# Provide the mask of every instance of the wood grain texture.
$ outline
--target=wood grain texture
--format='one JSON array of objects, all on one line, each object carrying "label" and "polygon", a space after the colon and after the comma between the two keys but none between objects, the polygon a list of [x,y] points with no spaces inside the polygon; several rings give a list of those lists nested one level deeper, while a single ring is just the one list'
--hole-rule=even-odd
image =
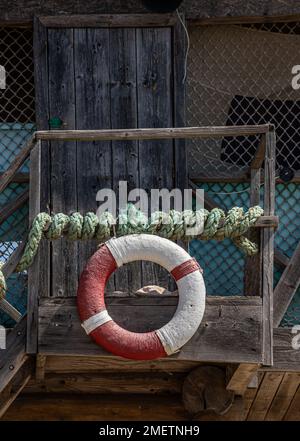
[{"label": "wood grain texture", "polygon": [[[180,360],[225,362],[247,362],[254,363],[261,362],[261,299],[253,297],[248,299],[235,297],[225,298],[212,297],[207,300],[206,311],[202,323],[193,338],[172,358]],[[76,307],[72,298],[61,303],[49,301],[41,303],[39,310],[39,349],[42,354],[51,355],[80,355],[109,356],[103,349],[94,344],[84,332],[80,324]],[[168,321],[174,313],[178,299],[173,297],[166,298],[111,298],[106,300],[109,313],[119,324],[127,329],[137,332],[142,332],[157,329]]]},{"label": "wood grain texture", "polygon": [[[53,212],[68,213],[77,209],[82,213],[96,210],[96,192],[103,188],[116,188],[120,180],[128,180],[128,190],[145,186],[149,188],[172,188],[186,181],[186,156],[184,140],[179,141],[177,148],[177,161],[182,163],[178,176],[174,179],[175,162],[173,141],[169,134],[175,129],[168,129],[168,140],[160,143],[149,142],[141,154],[138,141],[133,138],[142,132],[132,127],[173,127],[173,114],[176,113],[176,124],[183,124],[183,101],[182,84],[174,85],[175,70],[179,68],[179,57],[174,65],[172,59],[173,51],[184,57],[181,42],[182,29],[169,27],[134,29],[130,28],[96,28],[80,29],[46,28],[47,23],[43,20],[38,27],[48,42],[46,55],[41,49],[43,59],[48,59],[49,104],[41,92],[41,102],[45,101],[49,109],[49,116],[59,116],[62,120],[65,128],[72,130],[44,131],[36,135],[36,139],[51,140],[51,190],[48,195]],[[95,243],[72,244],[63,240],[52,244],[51,279],[51,296],[75,296],[78,275],[95,249]],[[138,262],[117,272],[111,282],[110,289],[136,290],[144,284],[154,283],[159,279],[152,271],[145,273],[145,283],[141,275],[142,264]],[[169,282],[170,276],[156,265],[156,274],[164,274],[164,279]],[[160,131],[154,133],[150,130],[150,139],[160,137]],[[73,257],[78,252],[78,264]],[[172,103],[176,101],[177,105],[175,112]],[[152,268],[151,264],[146,264],[144,268]],[[113,142],[104,139],[106,134]],[[40,80],[44,74],[38,71]],[[65,134],[68,142],[62,142]],[[161,148],[162,144],[167,145],[166,149]],[[75,134],[75,139],[69,138]]]},{"label": "wood grain texture", "polygon": [[[120,28],[110,30],[109,50],[110,52],[110,91],[111,125],[112,129],[121,129],[136,128],[138,123],[137,106],[138,95],[137,90],[137,65],[138,61],[136,55],[136,29]],[[111,162],[113,182],[112,188],[118,195],[120,181],[127,181],[127,192],[126,197],[134,188],[140,188],[139,181],[139,146],[137,141],[129,141],[125,140],[112,142],[112,164]],[[120,269],[115,274],[115,286],[117,290],[138,290],[142,285],[141,262],[134,262]],[[118,206],[118,210],[127,208]]]},{"label": "wood grain texture", "polygon": [[[274,229],[270,228],[264,228],[262,235],[262,240],[261,244],[262,254],[262,284],[263,306],[263,333],[262,340],[264,365],[273,365],[273,293],[274,261]],[[265,159],[264,172],[264,214],[270,216],[274,216],[275,206],[275,173],[276,151],[276,136],[274,127],[270,127],[270,131],[266,135]]]},{"label": "wood grain texture", "polygon": [[193,361],[187,361],[177,360],[173,358],[166,358],[158,360],[148,361],[143,361],[127,360],[112,356],[65,356],[67,355],[59,356],[47,355],[45,370],[48,373],[63,374],[67,373],[69,374],[82,373],[90,374],[109,373],[117,373],[140,372],[144,373],[153,372],[167,373],[182,372],[188,372],[192,369],[200,365],[201,363]]},{"label": "wood grain texture", "polygon": [[[173,127],[172,80],[172,34],[171,29],[165,28],[160,29],[154,28],[138,28],[136,31],[137,63],[138,123],[139,128],[153,127]],[[173,170],[174,164],[174,149],[172,140],[162,141],[157,142],[153,141],[139,141],[139,162],[140,188],[145,189],[150,199],[150,190],[163,188],[170,189],[174,188]],[[164,269],[157,265],[149,262],[142,262],[142,285],[156,284],[167,288],[171,282],[171,277]],[[153,207],[151,206],[152,212],[158,210]]]},{"label": "wood grain texture", "polygon": [[299,421],[300,419],[300,388],[298,385],[298,388],[290,405],[284,418],[285,421]]},{"label": "wood grain texture", "polygon": [[[97,0],[92,0],[87,3],[82,0],[75,2],[72,0],[66,0],[62,3],[55,0],[46,0],[42,2],[35,0],[28,1],[24,0],[12,0],[8,9],[5,0],[1,0],[0,5],[1,22],[30,23],[35,15],[92,14],[123,14],[144,13],[148,12],[139,0],[127,0],[123,1],[107,0],[99,3]],[[274,0],[271,2],[268,0],[256,0],[246,3],[241,0],[232,1],[226,0],[215,2],[208,0],[186,0],[182,5],[181,9],[185,14],[188,19],[202,19],[207,23],[208,20],[214,18],[231,21],[238,18],[242,21],[250,20],[254,17],[258,17],[262,20],[267,20],[271,16],[279,17],[283,16],[300,15],[300,8],[297,2],[292,3],[287,0]],[[294,22],[297,19],[293,17]]]},{"label": "wood grain texture", "polygon": [[[248,257],[247,256],[245,264],[244,281],[244,294],[249,296],[254,295],[262,296],[262,279],[261,275],[262,267],[262,252],[261,247],[256,256]],[[250,206],[255,206],[260,204],[261,173],[260,168],[256,169],[251,169]],[[256,229],[249,232],[249,239],[257,244],[261,244],[261,232]]]},{"label": "wood grain texture", "polygon": [[[74,72],[75,67],[74,56],[74,33],[72,29],[48,29],[48,36],[49,104],[50,118],[59,117],[69,129],[75,129],[75,95]],[[76,143],[51,142],[51,208],[54,213],[61,213],[70,214],[77,209],[77,166]],[[52,243],[52,256],[51,269],[52,289],[51,296],[67,296],[76,294],[78,273],[77,266],[77,259],[73,258],[78,254],[78,243],[60,239]]]},{"label": "wood grain texture", "polygon": [[[74,29],[74,58],[75,70],[74,74],[76,103],[76,129],[103,129],[111,127],[110,90],[110,62],[109,29]],[[76,173],[77,177],[76,184],[76,189],[78,201],[78,209],[79,213],[96,212],[97,208],[96,194],[101,188],[112,188],[112,155],[110,142],[91,142],[77,142]],[[82,271],[88,259],[98,249],[95,241],[78,243],[78,275]],[[69,296],[75,296],[77,291],[73,291]],[[108,284],[113,290],[114,284]]]},{"label": "wood grain texture", "polygon": [[94,14],[92,15],[79,15],[59,16],[47,16],[39,17],[44,26],[56,28],[127,28],[146,27],[165,27],[174,25],[178,18],[173,14],[110,14],[100,15]]},{"label": "wood grain texture", "polygon": [[[29,183],[29,173],[25,172],[26,173],[21,172],[16,172],[11,180],[11,182],[16,183]],[[2,171],[2,173],[0,173],[0,179],[5,176]]]},{"label": "wood grain texture", "polygon": [[[37,352],[38,334],[38,301],[40,289],[40,274],[39,270],[42,263],[40,259],[40,255],[38,252],[32,264],[28,269],[28,284],[27,307],[27,342],[26,349],[29,354],[34,354]],[[41,202],[40,198],[41,184],[41,141],[38,141],[32,151],[30,157],[30,172],[31,176],[29,190],[29,225],[31,225],[37,214],[41,212]]]},{"label": "wood grain texture", "polygon": [[[172,128],[168,127],[161,127],[132,129],[124,130],[125,129],[97,130],[65,130],[37,131],[35,134],[35,139],[46,140],[91,141],[95,141],[99,140],[103,141],[128,140],[154,140],[173,139],[212,138],[218,138],[228,136],[249,136],[261,133],[266,133],[270,130],[270,125],[267,124],[263,125],[229,126],[185,127]],[[144,78],[145,85],[142,80],[140,87],[149,87],[149,78]],[[140,29],[145,32],[148,29]],[[156,76],[155,74],[152,80],[155,80]],[[151,108],[147,110],[151,112]],[[154,84],[156,91],[155,81]]]},{"label": "wood grain texture", "polygon": [[265,420],[270,421],[281,421],[284,417],[296,393],[300,383],[300,373],[285,373],[282,381],[265,418]]},{"label": "wood grain texture", "polygon": [[[48,123],[50,113],[48,88],[44,86],[48,83],[48,52],[47,29],[40,23],[39,19],[35,17],[34,22],[34,37],[33,41],[34,55],[35,94],[36,125],[38,130],[45,130],[49,128]],[[49,212],[51,208],[50,205],[50,174],[51,169],[50,152],[50,143],[44,140],[41,145],[40,183],[40,212]],[[40,290],[39,295],[46,297],[50,295],[50,255],[51,245],[48,241],[44,240],[40,243],[38,254],[40,261],[45,263],[39,267],[39,282]]]},{"label": "wood grain texture", "polygon": [[41,394],[36,395],[22,395],[14,404],[3,417],[3,420],[34,421],[53,421],[57,420],[72,421],[148,421],[186,420],[188,416],[182,405],[181,396],[174,394],[169,397],[162,396],[158,398],[154,396],[141,394],[129,395],[123,395],[121,400],[119,396],[109,395],[84,395],[84,397],[67,394],[67,395],[49,395],[46,400]]},{"label": "wood grain texture", "polygon": [[293,338],[297,336],[297,334],[292,334],[292,328],[274,328],[274,363],[273,367],[274,369],[290,371],[300,371],[300,349],[293,349]]},{"label": "wood grain texture", "polygon": [[300,273],[299,269],[300,263],[300,242],[295,250],[275,288],[274,293],[274,326],[278,327],[280,324],[300,284]]},{"label": "wood grain texture", "polygon": [[6,345],[7,349],[3,350],[0,350],[0,392],[2,392],[7,385],[11,381],[27,358],[28,358],[25,352],[26,338],[26,317],[24,317],[7,336]]},{"label": "wood grain texture", "polygon": [[0,394],[0,419],[6,412],[28,383],[31,377],[33,370],[33,359],[27,358],[17,371],[16,370],[15,375],[10,381],[5,388]]},{"label": "wood grain texture", "polygon": [[255,364],[240,364],[233,374],[229,381],[227,385],[227,390],[234,391],[235,394],[243,396],[247,389],[249,384],[259,369],[259,365]]},{"label": "wood grain texture", "polygon": [[72,374],[49,374],[45,376],[42,383],[32,380],[26,389],[25,393],[36,393],[43,394],[47,393],[80,394],[116,394],[121,395],[119,400],[122,400],[122,395],[131,393],[134,394],[161,394],[159,395],[181,393],[183,381],[185,377],[185,373],[169,373],[163,372],[159,373],[155,372],[151,373],[136,373],[138,372],[124,373],[119,373],[108,373],[86,374],[82,373]]},{"label": "wood grain texture", "polygon": [[280,372],[267,372],[264,377],[263,381],[260,386],[250,410],[247,420],[250,421],[263,421],[265,418],[279,387],[282,380],[284,376],[284,374]]}]

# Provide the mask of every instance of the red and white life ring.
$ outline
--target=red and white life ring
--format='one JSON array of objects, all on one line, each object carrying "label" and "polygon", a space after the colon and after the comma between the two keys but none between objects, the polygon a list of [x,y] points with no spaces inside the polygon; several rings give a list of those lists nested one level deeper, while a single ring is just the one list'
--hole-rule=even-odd
[{"label": "red and white life ring", "polygon": [[[205,284],[198,263],[183,249],[173,242],[157,236],[146,234],[141,234],[114,238],[106,242],[89,260],[80,278],[77,301],[79,313],[83,328],[97,343],[113,354],[131,359],[144,360],[156,359],[175,353],[190,340],[197,330],[203,317],[205,306]],[[106,310],[104,295],[105,287],[108,279],[115,270],[125,264],[136,260],[144,260],[157,263],[169,271],[177,282],[179,297],[176,313],[170,321],[163,327],[152,332],[142,333],[136,333],[125,330],[113,321]]]}]

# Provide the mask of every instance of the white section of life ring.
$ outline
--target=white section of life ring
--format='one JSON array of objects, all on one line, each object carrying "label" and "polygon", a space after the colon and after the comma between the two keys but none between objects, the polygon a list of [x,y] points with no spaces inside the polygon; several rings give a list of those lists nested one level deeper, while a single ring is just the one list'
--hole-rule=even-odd
[{"label": "white section of life ring", "polygon": [[[200,271],[195,271],[183,277],[177,281],[179,296],[179,302],[175,313],[171,321],[155,332],[159,338],[167,354],[170,355],[176,352],[190,340],[197,330],[203,318],[205,307],[205,296],[206,292],[203,277]],[[167,239],[152,235],[146,234],[139,234],[110,239],[106,244],[114,258],[118,267],[130,262],[140,260],[150,261],[160,265],[170,272],[178,266],[191,259],[190,255],[181,247]]]}]

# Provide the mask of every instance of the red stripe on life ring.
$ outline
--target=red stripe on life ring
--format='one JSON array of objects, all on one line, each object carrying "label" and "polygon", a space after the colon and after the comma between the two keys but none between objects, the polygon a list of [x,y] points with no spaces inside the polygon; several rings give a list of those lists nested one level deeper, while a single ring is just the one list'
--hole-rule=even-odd
[{"label": "red stripe on life ring", "polygon": [[174,278],[176,282],[177,281],[181,279],[187,275],[191,273],[200,270],[201,272],[201,268],[197,261],[193,258],[191,259],[186,261],[174,268],[171,272],[171,273]]},{"label": "red stripe on life ring", "polygon": [[[126,330],[113,321],[109,321],[91,332],[91,336],[95,342],[113,354],[127,358],[139,360],[149,360],[164,357],[167,355],[160,340],[155,332],[141,333],[135,333]],[[83,322],[98,313],[106,309],[104,295],[106,284],[111,274],[116,270],[117,266],[114,258],[106,245],[103,245],[89,260],[84,270],[81,275],[77,295],[77,301],[78,309],[81,321]]]}]

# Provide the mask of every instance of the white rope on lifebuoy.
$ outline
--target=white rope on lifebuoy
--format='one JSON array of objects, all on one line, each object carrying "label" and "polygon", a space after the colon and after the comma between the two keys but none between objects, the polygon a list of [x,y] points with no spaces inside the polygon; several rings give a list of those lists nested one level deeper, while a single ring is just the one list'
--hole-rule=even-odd
[{"label": "white rope on lifebuoy", "polygon": [[[88,263],[81,277],[78,290],[78,306],[84,329],[100,344],[113,353],[127,358],[142,359],[152,359],[175,353],[190,340],[197,330],[203,317],[205,306],[205,284],[199,266],[183,248],[168,240],[157,236],[146,234],[141,234],[114,238],[105,243],[92,257]],[[125,330],[112,321],[107,312],[104,301],[104,288],[110,274],[116,269],[127,263],[138,260],[145,260],[159,264],[172,274],[177,283],[179,295],[179,302],[174,316],[168,323],[158,330],[148,333],[134,333]]]}]

